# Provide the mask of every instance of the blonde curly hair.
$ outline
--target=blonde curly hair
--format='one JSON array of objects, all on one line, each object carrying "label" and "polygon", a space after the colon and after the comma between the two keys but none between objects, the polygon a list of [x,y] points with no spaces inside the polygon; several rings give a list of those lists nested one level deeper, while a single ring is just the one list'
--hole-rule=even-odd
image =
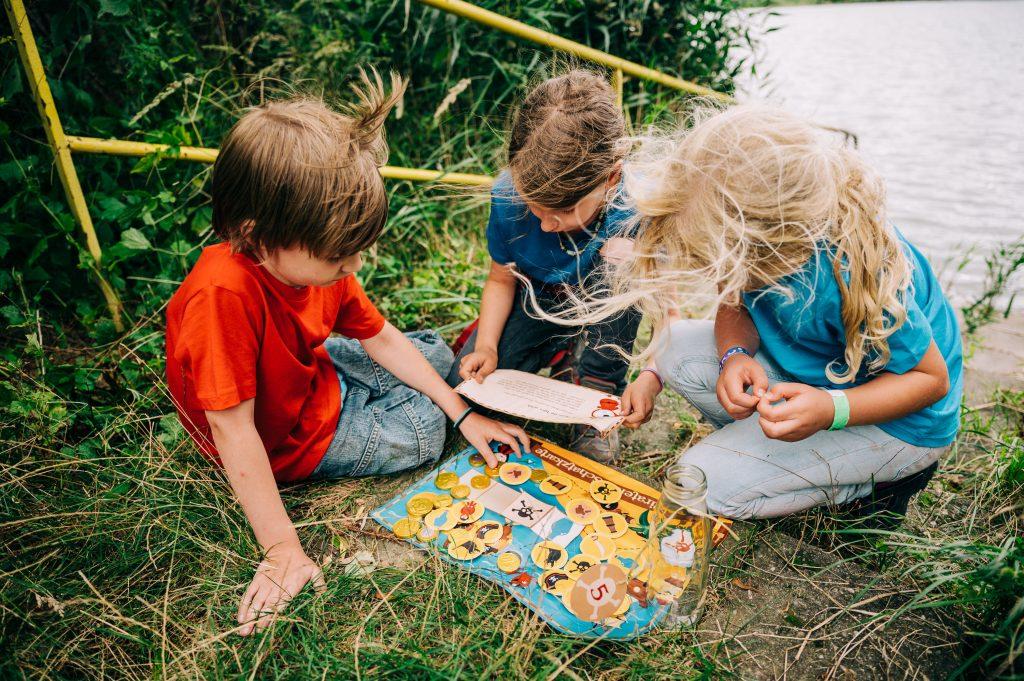
[{"label": "blonde curly hair", "polygon": [[[768,105],[744,104],[721,110],[709,105],[698,106],[688,125],[671,134],[642,136],[626,165],[625,189],[638,211],[634,256],[607,272],[604,285],[575,300],[570,313],[576,323],[591,323],[637,305],[660,329],[666,310],[675,307],[679,291],[706,291],[712,308],[742,305],[742,293],[765,288],[792,295],[783,279],[801,270],[820,249],[827,250],[841,295],[841,312],[846,352],[826,369],[828,379],[838,384],[852,382],[865,365],[870,373],[880,371],[890,359],[888,337],[906,321],[905,297],[911,282],[912,269],[894,229],[886,222],[884,184],[859,155],[800,117]],[[657,350],[654,343],[636,359],[644,359]]]}]

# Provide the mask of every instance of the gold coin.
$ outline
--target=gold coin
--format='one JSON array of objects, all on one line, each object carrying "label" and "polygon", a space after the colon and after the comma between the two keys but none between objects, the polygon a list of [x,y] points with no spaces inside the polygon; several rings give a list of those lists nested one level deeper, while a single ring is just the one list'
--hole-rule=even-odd
[{"label": "gold coin", "polygon": [[401,539],[406,539],[410,538],[419,531],[421,525],[420,520],[406,517],[398,520],[393,527],[393,532],[395,536]]},{"label": "gold coin", "polygon": [[448,531],[456,526],[458,519],[457,515],[452,509],[446,508],[440,508],[432,511],[425,516],[424,523],[430,525],[440,531]]},{"label": "gold coin", "polygon": [[513,462],[509,462],[501,465],[499,469],[499,476],[502,481],[509,485],[514,486],[522,484],[529,480],[531,475],[531,470],[525,465]]},{"label": "gold coin", "polygon": [[485,474],[490,478],[495,478],[499,476],[499,469],[496,467],[486,466],[484,470]]},{"label": "gold coin", "polygon": [[439,509],[442,508],[448,508],[453,504],[453,500],[451,496],[447,494],[440,495],[435,495],[434,507]]},{"label": "gold coin", "polygon": [[548,478],[549,474],[545,470],[541,469],[533,469],[530,475],[531,481],[538,484],[542,482]]},{"label": "gold coin", "polygon": [[565,509],[565,513],[573,522],[585,525],[591,524],[597,520],[602,510],[591,500],[584,498],[578,498],[580,499],[568,500],[564,503]]},{"label": "gold coin", "polygon": [[543,591],[558,596],[564,596],[571,589],[573,581],[564,571],[558,570],[547,570],[540,575],[538,583]]},{"label": "gold coin", "polygon": [[476,467],[480,467],[484,466],[486,462],[482,454],[478,452],[470,455],[469,462],[472,466]]},{"label": "gold coin", "polygon": [[470,484],[473,488],[478,489],[487,489],[491,483],[490,478],[485,475],[477,475],[470,479]]},{"label": "gold coin", "polygon": [[608,560],[614,557],[618,548],[615,542],[612,538],[600,535],[595,532],[582,536],[580,548],[582,553],[591,555],[603,560]]},{"label": "gold coin", "polygon": [[611,538],[616,538],[625,534],[628,528],[628,524],[624,517],[619,513],[606,511],[601,513],[593,522],[594,531],[599,535]]},{"label": "gold coin", "polygon": [[459,536],[458,540],[454,540],[449,534],[448,554],[457,560],[471,560],[481,555],[484,549],[483,543],[471,536]]},{"label": "gold coin", "polygon": [[503,532],[503,525],[495,521],[479,521],[471,527],[471,534],[485,544],[490,545],[501,539]]},{"label": "gold coin", "polygon": [[458,476],[454,473],[449,471],[441,472],[436,476],[435,485],[440,489],[445,490],[449,490],[457,484],[459,480]]},{"label": "gold coin", "polygon": [[546,570],[561,568],[566,563],[568,556],[565,548],[554,542],[548,541],[543,541],[536,544],[531,551],[531,558],[536,565]]},{"label": "gold coin", "polygon": [[571,579],[575,579],[592,567],[600,563],[600,559],[594,556],[583,554],[578,554],[569,560],[566,564],[563,569]]},{"label": "gold coin", "polygon": [[424,516],[432,510],[434,509],[433,501],[419,496],[417,496],[410,499],[406,504],[406,508],[410,516],[418,518]]},{"label": "gold coin", "polygon": [[623,492],[622,488],[606,480],[600,479],[596,479],[591,482],[589,487],[591,496],[600,504],[611,504],[616,503],[621,499]]},{"label": "gold coin", "polygon": [[479,519],[483,514],[484,508],[483,504],[476,501],[469,500],[465,500],[454,504],[451,510],[452,514],[456,517],[458,523],[463,524],[472,523]]},{"label": "gold coin", "polygon": [[561,495],[571,491],[573,487],[572,480],[565,476],[557,474],[549,475],[547,479],[540,483],[540,487],[541,491],[551,495]]},{"label": "gold coin", "polygon": [[499,555],[496,561],[498,569],[505,573],[510,574],[516,572],[520,567],[522,563],[522,560],[519,554],[514,552],[509,551]]},{"label": "gold coin", "polygon": [[451,488],[450,493],[452,498],[457,499],[464,499],[468,497],[470,493],[470,487],[464,484],[458,484]]}]

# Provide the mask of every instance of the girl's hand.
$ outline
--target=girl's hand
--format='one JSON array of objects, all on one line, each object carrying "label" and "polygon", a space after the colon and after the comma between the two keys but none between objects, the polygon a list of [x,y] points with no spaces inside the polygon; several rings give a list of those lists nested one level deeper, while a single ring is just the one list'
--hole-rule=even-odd
[{"label": "girl's hand", "polygon": [[316,590],[321,591],[326,587],[320,567],[306,556],[300,545],[296,543],[273,547],[258,567],[256,573],[241,600],[237,614],[238,627],[236,633],[245,636],[256,630],[263,630],[288,603],[305,585],[311,582]]},{"label": "girl's hand", "polygon": [[[834,416],[834,406],[831,396],[824,391],[808,385],[796,383],[780,383],[775,385],[762,397],[757,406],[760,426],[767,437],[790,442],[802,440],[819,431],[831,426]],[[781,404],[771,404],[785,399]]]},{"label": "girl's hand", "polygon": [[478,383],[482,383],[485,377],[489,375],[496,369],[498,360],[497,352],[489,349],[476,349],[475,351],[463,357],[460,363],[459,372],[460,377],[464,380],[475,379]]},{"label": "girl's hand", "polygon": [[[719,376],[716,388],[716,394],[721,405],[734,420],[741,420],[751,415],[758,406],[762,396],[768,389],[768,380],[765,370],[754,358],[741,354],[735,354],[727,360]],[[745,391],[752,387],[752,395]]]},{"label": "girl's hand", "polygon": [[499,463],[490,446],[490,441],[498,441],[510,446],[519,457],[522,451],[529,451],[530,443],[529,438],[521,427],[491,419],[476,413],[471,413],[462,422],[459,427],[461,433],[466,439],[484,458],[488,466],[496,467]]},{"label": "girl's hand", "polygon": [[628,385],[623,393],[620,404],[620,414],[626,417],[622,424],[629,428],[636,428],[649,421],[652,415],[656,396],[661,392],[662,387],[656,376],[649,371],[642,371],[633,382]]}]

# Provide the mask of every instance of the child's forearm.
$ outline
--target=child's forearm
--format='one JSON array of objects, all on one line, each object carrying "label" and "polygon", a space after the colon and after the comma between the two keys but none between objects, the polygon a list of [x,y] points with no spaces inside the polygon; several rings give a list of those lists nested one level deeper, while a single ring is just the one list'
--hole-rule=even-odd
[{"label": "child's forearm", "polygon": [[496,352],[500,338],[515,302],[517,282],[509,273],[503,271],[504,276],[495,277],[493,271],[485,283],[482,295],[479,321],[475,348],[479,350],[491,350]]},{"label": "child's forearm", "polygon": [[738,346],[742,347],[752,356],[758,351],[760,339],[755,326],[745,306],[733,307],[722,305],[717,310],[715,321],[714,330],[718,352],[720,357],[730,348]]},{"label": "child's forearm", "polygon": [[391,373],[403,383],[427,396],[452,420],[458,418],[468,405],[445,381],[422,354],[403,333],[389,323],[385,323],[382,331],[372,338],[360,341],[368,356],[382,367]]},{"label": "child's forearm", "polygon": [[216,446],[227,477],[261,547],[268,552],[276,548],[299,547],[297,532],[284,507],[270,464],[266,450],[253,422],[253,400],[248,400],[236,407],[226,410],[207,413]]},{"label": "child's forearm", "polygon": [[844,391],[850,405],[849,425],[865,425],[882,423],[906,416],[932,405],[947,394],[949,387],[948,371],[941,353],[933,341],[919,364],[913,369],[903,374],[884,373],[861,385]]}]

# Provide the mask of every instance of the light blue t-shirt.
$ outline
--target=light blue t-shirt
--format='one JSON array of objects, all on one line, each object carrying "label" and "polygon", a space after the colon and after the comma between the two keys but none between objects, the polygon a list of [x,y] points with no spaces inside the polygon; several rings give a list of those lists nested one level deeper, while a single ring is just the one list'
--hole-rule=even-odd
[{"label": "light blue t-shirt", "polygon": [[621,199],[615,199],[609,207],[602,223],[592,226],[596,231],[585,230],[568,235],[542,231],[540,221],[530,210],[514,188],[509,173],[505,172],[500,175],[492,188],[490,214],[487,230],[488,250],[493,260],[500,264],[515,264],[518,271],[535,281],[545,284],[578,284],[592,272],[598,262],[600,249],[608,238],[624,231],[633,216],[632,209],[625,207]]},{"label": "light blue t-shirt", "polygon": [[[799,382],[818,387],[844,389],[865,383],[873,377],[866,372],[866,361],[853,383],[833,384],[826,377],[825,368],[834,361],[838,369],[844,367],[845,335],[841,317],[841,294],[832,270],[833,251],[820,248],[802,270],[783,279],[780,283],[791,291],[792,298],[777,290],[765,289],[744,294],[744,301],[760,336],[762,348],[779,368]],[[948,394],[931,406],[901,418],[877,425],[887,433],[913,445],[924,447],[941,447],[953,442],[958,430],[963,374],[962,346],[955,313],[941,290],[938,280],[925,257],[898,232],[913,269],[912,290],[906,299],[907,319],[888,339],[891,356],[883,371],[902,374],[917,366],[933,339],[947,364],[950,383]]]}]

